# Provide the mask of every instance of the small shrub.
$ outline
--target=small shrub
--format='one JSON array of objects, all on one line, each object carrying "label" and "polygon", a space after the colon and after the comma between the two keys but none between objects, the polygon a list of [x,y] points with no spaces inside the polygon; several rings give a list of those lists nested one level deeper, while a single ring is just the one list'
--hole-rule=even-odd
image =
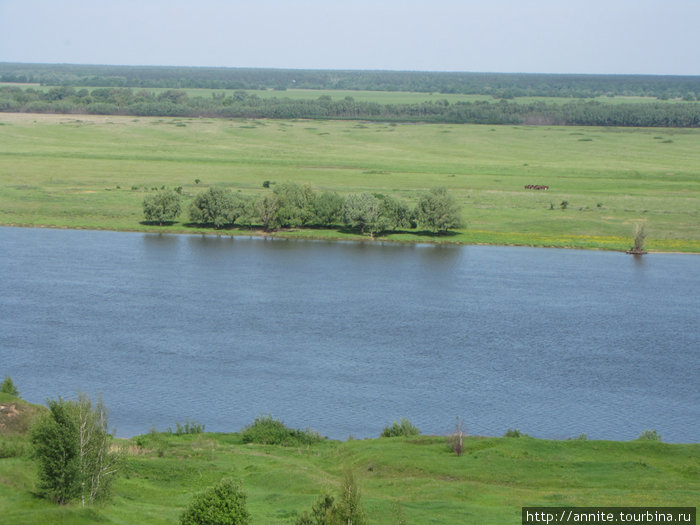
[{"label": "small shrub", "polygon": [[176,429],[174,433],[177,435],[196,434],[204,432],[205,425],[196,423],[193,422],[191,423],[187,419],[184,425],[183,425],[176,421]]},{"label": "small shrub", "polygon": [[295,525],[365,525],[368,521],[362,504],[360,491],[352,470],[346,467],[344,471],[344,477],[338,498],[325,494],[321,495],[312,506],[311,513],[305,511],[294,521]]},{"label": "small shrub", "polygon": [[652,430],[645,430],[639,435],[638,440],[643,441],[655,441],[660,442],[662,441],[661,436],[656,429]]},{"label": "small shrub", "polygon": [[202,181],[199,178],[197,178],[194,180],[195,184],[199,185],[198,184]]},{"label": "small shrub", "polygon": [[8,394],[15,396],[19,396],[19,392],[12,380],[9,376],[5,376],[4,380],[0,386],[0,392]]},{"label": "small shrub", "polygon": [[365,525],[367,521],[366,515],[361,500],[361,493],[353,472],[349,467],[344,468],[344,476],[339,497],[333,508],[332,514],[334,519],[331,523],[358,525]]},{"label": "small shrub", "polygon": [[314,444],[325,439],[317,433],[308,429],[303,431],[289,428],[281,421],[274,418],[268,415],[256,418],[254,422],[243,429],[241,433],[242,439],[244,443],[251,443],[271,445],[276,445],[293,446]]},{"label": "small shrub", "polygon": [[327,494],[323,494],[312,504],[311,512],[305,511],[295,520],[295,525],[311,525],[328,524],[332,523],[333,516],[334,498]]},{"label": "small shrub", "polygon": [[380,437],[391,437],[408,436],[412,436],[420,434],[419,429],[412,424],[409,420],[402,418],[398,424],[395,420],[391,427],[385,427],[382,432]]},{"label": "small shrub", "polygon": [[560,204],[560,208],[563,210],[567,209],[568,205],[569,205],[568,201],[562,201]]},{"label": "small shrub", "polygon": [[569,439],[569,440],[582,441],[587,441],[588,439],[586,434],[584,433],[582,433],[577,436],[578,437],[570,438]]},{"label": "small shrub", "polygon": [[265,188],[269,188],[270,186],[270,182],[269,180],[265,180],[262,184],[262,187]]},{"label": "small shrub", "polygon": [[192,501],[180,518],[179,525],[244,525],[251,522],[250,515],[246,507],[246,496],[241,487],[230,478],[224,478],[217,484],[194,497]]},{"label": "small shrub", "polygon": [[508,429],[504,435],[504,437],[513,438],[527,437],[527,434],[521,433],[519,430],[515,429]]}]

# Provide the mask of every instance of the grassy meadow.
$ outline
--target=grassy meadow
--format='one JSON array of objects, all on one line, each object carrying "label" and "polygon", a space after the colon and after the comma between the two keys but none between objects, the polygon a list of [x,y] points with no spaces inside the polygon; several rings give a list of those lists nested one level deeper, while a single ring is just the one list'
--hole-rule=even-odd
[{"label": "grassy meadow", "polygon": [[[624,442],[575,440],[557,441],[528,438],[465,438],[463,456],[455,456],[442,436],[422,436],[322,442],[310,445],[298,446],[244,444],[240,433],[208,433],[179,435],[154,432],[115,443],[125,451],[125,462],[109,502],[82,509],[77,502],[60,506],[36,496],[36,465],[32,459],[26,432],[15,428],[0,428],[0,513],[2,524],[166,524],[174,524],[193,496],[227,476],[241,482],[248,496],[247,505],[255,524],[292,524],[296,516],[309,508],[322,492],[337,496],[345,467],[352,467],[370,524],[427,524],[470,523],[482,525],[520,523],[521,506],[694,506],[700,493],[700,445],[638,441]],[[12,421],[8,415],[17,412],[23,417],[37,408],[13,396],[0,393],[0,422]]]},{"label": "grassy meadow", "polygon": [[[350,121],[185,119],[66,115],[0,114],[0,224],[11,225],[148,231],[199,232],[204,230],[186,227],[186,213],[172,226],[158,227],[142,224],[142,198],[155,188],[183,186],[183,195],[190,197],[211,185],[223,185],[246,194],[261,194],[263,181],[309,183],[316,191],[331,190],[344,193],[368,191],[392,194],[414,203],[422,191],[434,186],[446,186],[463,206],[464,228],[450,235],[435,238],[422,232],[405,231],[383,237],[394,241],[503,244],[625,250],[631,246],[635,222],[646,224],[648,250],[700,252],[700,129],[596,128],[426,124],[391,124]],[[332,230],[300,230],[275,233],[281,236],[355,238],[360,236]],[[527,184],[549,185],[549,191],[525,190]],[[223,233],[252,233],[234,228]]]}]

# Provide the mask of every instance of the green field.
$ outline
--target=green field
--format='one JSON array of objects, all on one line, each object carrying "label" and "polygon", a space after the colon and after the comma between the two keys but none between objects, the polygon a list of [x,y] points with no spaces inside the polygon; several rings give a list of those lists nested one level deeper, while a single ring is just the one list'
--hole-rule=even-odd
[{"label": "green field", "polygon": [[[182,186],[184,194],[191,196],[210,185],[223,185],[250,195],[263,192],[262,181],[307,183],[317,190],[333,190],[342,193],[369,191],[391,194],[415,203],[421,192],[433,186],[446,186],[462,204],[466,227],[452,236],[434,237],[409,231],[384,237],[395,241],[505,244],[625,250],[630,246],[635,222],[644,222],[648,233],[647,246],[652,251],[700,252],[700,129],[597,128],[364,123],[356,121],[305,121],[143,118],[111,116],[100,117],[65,115],[0,114],[0,224],[147,231],[203,231],[186,227],[187,216],[172,226],[160,228],[141,224],[143,197],[154,188]],[[283,236],[355,238],[359,236],[330,230],[304,230],[276,233]],[[549,191],[524,190],[526,184],[549,185]],[[225,233],[251,233],[233,228]]]},{"label": "green field", "polygon": [[[76,503],[59,506],[35,496],[36,466],[32,460],[26,435],[0,430],[0,520],[5,525],[26,524],[173,524],[195,494],[228,476],[241,482],[248,495],[248,508],[255,524],[293,523],[295,516],[308,508],[323,491],[337,496],[344,467],[353,468],[370,524],[398,524],[399,511],[408,524],[474,523],[479,524],[519,524],[522,506],[695,506],[700,492],[700,444],[667,444],[651,441],[614,442],[581,440],[556,441],[527,438],[466,438],[464,456],[455,456],[442,436],[335,441],[292,447],[244,444],[239,433],[186,435],[155,433],[117,442],[126,452],[126,463],[114,486],[114,497],[110,502],[83,509]],[[0,394],[0,420],[6,423],[14,409],[23,417],[28,404],[7,394]]]}]

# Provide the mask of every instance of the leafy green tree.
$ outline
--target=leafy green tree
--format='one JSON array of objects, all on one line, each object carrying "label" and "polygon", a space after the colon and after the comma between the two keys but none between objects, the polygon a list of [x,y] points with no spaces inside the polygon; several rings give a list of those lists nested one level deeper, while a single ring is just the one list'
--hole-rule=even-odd
[{"label": "leafy green tree", "polygon": [[280,224],[280,214],[281,202],[279,198],[276,194],[265,194],[258,197],[255,202],[255,213],[259,218],[265,231],[269,231],[272,229],[277,228]]},{"label": "leafy green tree", "polygon": [[31,434],[34,456],[38,461],[39,492],[45,497],[59,504],[64,504],[78,497],[80,493],[81,484],[78,455],[78,424],[71,406],[68,401],[60,399],[48,401],[49,412],[40,418],[33,428]]},{"label": "leafy green tree", "polygon": [[382,203],[381,199],[370,193],[364,192],[364,193],[348,195],[345,200],[344,207],[344,222],[354,228],[359,228],[363,235],[367,230],[373,238],[375,234],[385,231],[389,224],[388,220],[382,215]]},{"label": "leafy green tree", "polygon": [[15,396],[19,396],[19,391],[10,377],[11,376],[5,376],[4,380],[0,386],[0,392],[8,394]]},{"label": "leafy green tree", "polygon": [[234,224],[236,220],[245,213],[246,199],[239,195],[234,193],[230,189],[215,187],[210,187],[209,189],[196,195],[190,206],[189,212],[191,221],[200,224],[213,225],[216,229]]},{"label": "leafy green tree", "polygon": [[146,196],[143,202],[144,216],[147,221],[158,222],[161,226],[164,222],[174,220],[181,214],[181,207],[180,196],[176,191],[168,189],[158,191],[156,194]]},{"label": "leafy green tree", "polygon": [[246,525],[252,522],[246,506],[246,496],[241,487],[230,478],[224,478],[218,483],[195,497],[180,518],[180,525]]},{"label": "leafy green tree", "polygon": [[279,200],[279,209],[278,214],[280,226],[303,226],[309,223],[314,217],[314,206],[315,194],[309,185],[303,185],[292,182],[287,182],[276,185],[273,191]]},{"label": "leafy green tree", "polygon": [[313,205],[315,218],[317,224],[321,226],[330,226],[337,223],[343,219],[343,214],[344,198],[337,193],[326,191],[316,196]]},{"label": "leafy green tree", "polygon": [[390,196],[386,196],[382,195],[380,212],[386,224],[387,229],[394,231],[400,228],[408,228],[414,225],[413,213],[407,204],[397,199]]},{"label": "leafy green tree", "polygon": [[421,227],[425,228],[434,233],[438,233],[447,232],[449,229],[458,227],[462,225],[461,210],[453,196],[449,194],[446,188],[442,187],[433,188],[420,198],[416,208],[416,220]]},{"label": "leafy green tree", "polygon": [[256,196],[251,198],[246,198],[244,202],[242,213],[238,219],[237,218],[237,223],[242,226],[252,227],[254,223],[258,221],[257,208],[257,200]]},{"label": "leafy green tree", "polygon": [[48,400],[49,411],[38,420],[31,433],[34,457],[38,460],[39,478],[39,492],[56,503],[63,504],[80,497],[82,505],[106,498],[110,495],[111,483],[118,472],[121,462],[121,455],[110,450],[111,436],[108,431],[107,411],[101,399],[94,406],[88,397],[81,393],[77,401],[62,400]]}]

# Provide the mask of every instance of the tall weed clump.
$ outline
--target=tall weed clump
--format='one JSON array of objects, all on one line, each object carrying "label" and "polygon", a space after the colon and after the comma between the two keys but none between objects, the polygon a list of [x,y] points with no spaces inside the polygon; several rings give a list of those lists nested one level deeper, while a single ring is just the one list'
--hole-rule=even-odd
[{"label": "tall weed clump", "polygon": [[641,433],[637,439],[640,441],[652,441],[661,442],[662,440],[660,433],[655,429],[651,430],[646,430]]},{"label": "tall weed clump", "polygon": [[387,437],[412,436],[420,434],[420,430],[409,421],[409,420],[402,418],[398,424],[395,420],[392,425],[392,426],[384,428],[382,432],[380,437]]}]

